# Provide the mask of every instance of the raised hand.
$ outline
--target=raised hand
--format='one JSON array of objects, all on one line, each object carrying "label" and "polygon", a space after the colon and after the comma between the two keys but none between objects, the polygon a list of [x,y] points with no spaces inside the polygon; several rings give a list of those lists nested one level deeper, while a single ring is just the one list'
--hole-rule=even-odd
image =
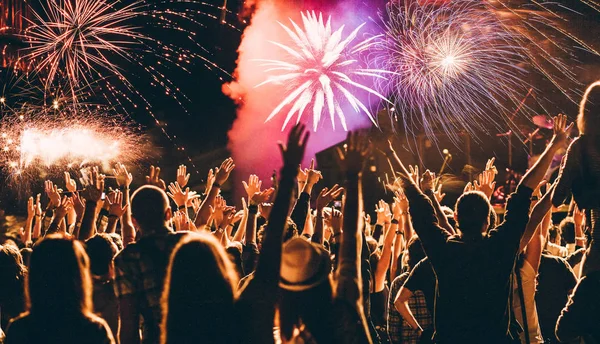
[{"label": "raised hand", "polygon": [[90,185],[87,186],[82,193],[83,198],[88,202],[98,202],[101,200],[104,189],[105,182],[104,175],[98,173],[98,167],[92,167],[91,172]]},{"label": "raised hand", "polygon": [[557,115],[559,116],[554,117],[553,122],[553,137],[551,141],[551,144],[557,147],[561,147],[565,146],[568,139],[568,136],[573,125],[573,122],[567,125],[568,121],[567,117],[562,114]]},{"label": "raised hand", "polygon": [[66,188],[68,192],[75,192],[77,189],[76,181],[70,177],[70,173],[65,171],[64,173]]},{"label": "raised hand", "polygon": [[305,170],[305,172],[307,176],[307,181],[306,179],[307,184],[315,185],[316,183],[322,179],[322,175],[321,172],[315,169],[315,164],[314,159],[311,159],[311,164],[309,168]]},{"label": "raised hand", "polygon": [[440,177],[439,177],[435,179],[434,184],[433,190],[435,199],[439,204],[442,201],[446,194],[442,192],[442,189],[443,185],[441,182]]},{"label": "raised hand", "polygon": [[36,213],[36,206],[34,203],[34,199],[33,197],[29,197],[27,205],[27,219],[31,220],[32,219],[35,217]]},{"label": "raised hand", "polygon": [[160,167],[151,166],[150,168],[150,172],[148,176],[146,176],[146,183],[160,188],[163,190],[166,190],[166,185],[163,179],[160,179],[160,171],[161,171]]},{"label": "raised hand", "polygon": [[177,172],[177,176],[176,180],[179,185],[183,188],[187,185],[189,181],[190,175],[187,171],[187,167],[184,165],[180,165],[178,168]]},{"label": "raised hand", "polygon": [[194,213],[197,213],[202,203],[198,194],[197,197],[193,198],[189,201],[190,205],[188,205],[192,207]]},{"label": "raised hand", "polygon": [[132,182],[133,178],[131,173],[129,173],[126,167],[121,163],[117,163],[113,169],[113,174],[115,177],[118,185],[121,186],[129,187]]},{"label": "raised hand", "polygon": [[419,169],[418,165],[413,165],[415,166],[409,165],[409,175],[408,175],[411,179],[416,185],[420,185],[419,180],[420,180]]},{"label": "raised hand", "polygon": [[434,173],[427,169],[423,174],[421,178],[420,186],[422,191],[424,192],[429,190],[433,191],[434,189],[435,177],[435,173]]},{"label": "raised hand", "polygon": [[187,205],[188,202],[190,197],[190,192],[189,187],[184,190],[182,188],[177,182],[173,183],[169,183],[168,190],[167,195],[175,202],[178,207]]},{"label": "raised hand", "polygon": [[235,167],[235,165],[232,158],[226,158],[222,163],[220,167],[216,169],[215,174],[215,179],[213,184],[216,183],[219,185],[223,185],[228,179],[231,173]]},{"label": "raised hand", "polygon": [[470,182],[468,182],[465,186],[463,190],[463,194],[464,193],[475,191],[475,189],[472,183]]},{"label": "raised hand", "polygon": [[250,204],[257,205],[270,201],[272,196],[274,192],[274,188],[270,188],[254,194],[252,198],[250,200]]},{"label": "raised hand", "polygon": [[215,200],[214,205],[210,207],[212,212],[212,216],[214,221],[218,228],[222,221],[223,221],[225,209],[227,205],[226,204],[225,200],[220,196],[218,196]]},{"label": "raised hand", "polygon": [[316,203],[316,207],[317,211],[321,211],[330,203],[341,195],[344,189],[337,184],[336,184],[330,189],[326,188],[322,189],[317,198]]},{"label": "raised hand", "polygon": [[332,230],[334,234],[341,232],[342,228],[342,216],[343,218],[342,212],[336,209],[332,209],[331,216],[331,224]]},{"label": "raised hand", "polygon": [[347,149],[344,153],[339,147],[337,150],[340,161],[342,165],[342,169],[348,174],[362,174],[366,160],[366,156],[369,154],[370,150],[369,144],[365,137],[361,136],[355,132],[349,132],[347,138]]},{"label": "raised hand", "polygon": [[492,172],[492,179],[496,179],[495,178],[498,173],[496,166],[494,165],[495,161],[495,157],[490,158],[492,159],[488,159],[487,163],[486,161],[485,171]]},{"label": "raised hand", "polygon": [[254,175],[250,175],[248,183],[244,181],[242,182],[245,190],[249,199],[252,199],[253,196],[261,191],[262,181],[259,180],[258,176]]},{"label": "raised hand", "polygon": [[306,146],[310,133],[306,130],[306,126],[302,124],[296,124],[289,133],[287,143],[286,145],[280,142],[278,144],[284,163],[284,167],[295,168],[301,164],[305,152]]},{"label": "raised hand", "polygon": [[496,182],[494,180],[495,173],[492,171],[485,170],[482,174],[479,175],[478,180],[474,180],[474,189],[481,192],[485,194],[488,199],[490,199],[495,189]]},{"label": "raised hand", "polygon": [[215,176],[214,171],[213,169],[210,169],[207,176],[206,183],[205,194],[209,194],[208,193],[212,187],[213,184],[215,180]]},{"label": "raised hand", "polygon": [[123,201],[123,193],[121,192],[117,192],[111,197],[107,197],[107,202],[109,206],[109,216],[113,216],[120,217],[125,213],[129,205],[128,204],[122,205]]},{"label": "raised hand", "polygon": [[77,217],[77,221],[81,221],[83,217],[85,210],[85,201],[80,197],[78,193],[74,193],[72,197],[73,201],[73,206]]},{"label": "raised hand", "polygon": [[380,200],[376,206],[375,210],[377,215],[377,224],[378,224],[382,225],[391,223],[392,217],[392,213],[389,206],[385,201],[381,200]]},{"label": "raised hand", "polygon": [[407,198],[403,191],[400,191],[396,192],[396,197],[394,198],[395,204],[397,204],[398,209],[397,210],[402,214],[406,214],[408,213],[409,203]]},{"label": "raised hand", "polygon": [[44,184],[44,190],[50,201],[49,208],[55,208],[59,206],[60,206],[61,198],[60,192],[58,188],[58,186],[54,185],[52,181],[46,180]]},{"label": "raised hand", "polygon": [[59,206],[56,208],[55,213],[55,218],[60,219],[64,218],[69,211],[73,208],[73,201],[72,199],[67,197],[68,196],[63,196],[62,200]]}]

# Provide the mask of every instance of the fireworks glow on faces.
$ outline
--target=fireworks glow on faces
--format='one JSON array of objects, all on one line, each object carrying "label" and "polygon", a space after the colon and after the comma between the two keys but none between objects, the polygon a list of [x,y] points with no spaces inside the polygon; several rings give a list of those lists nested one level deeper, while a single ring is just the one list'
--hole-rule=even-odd
[{"label": "fireworks glow on faces", "polygon": [[265,73],[271,74],[266,80],[255,87],[267,84],[285,85],[287,92],[283,101],[271,112],[266,121],[270,120],[287,107],[291,106],[286,116],[282,129],[286,127],[293,116],[297,113],[297,122],[299,122],[307,107],[312,106],[313,122],[313,129],[317,131],[323,112],[329,113],[332,127],[335,128],[336,115],[344,130],[347,130],[346,118],[342,106],[342,102],[348,103],[357,113],[362,111],[377,126],[374,116],[364,103],[356,97],[355,92],[364,91],[385,101],[385,97],[376,91],[360,83],[359,79],[364,77],[373,78],[383,78],[384,70],[363,68],[358,60],[358,54],[370,48],[373,43],[369,40],[353,43],[363,25],[357,27],[347,37],[343,36],[343,26],[334,31],[331,26],[331,16],[325,22],[322,15],[314,12],[302,13],[303,29],[290,19],[292,28],[280,23],[281,26],[290,37],[293,44],[287,45],[277,42],[271,42],[288,54],[289,60],[277,60],[261,59],[262,66],[266,68]]},{"label": "fireworks glow on faces", "polygon": [[28,107],[5,112],[0,126],[0,160],[6,172],[16,180],[41,173],[46,174],[97,164],[102,165],[106,170],[116,161],[132,165],[146,155],[145,137],[135,130],[124,120],[114,115],[106,116],[99,110],[92,110],[80,107],[76,109],[72,107],[59,110],[46,110],[39,108]]},{"label": "fireworks glow on faces", "polygon": [[471,2],[451,2],[440,6],[421,6],[416,3],[409,5],[389,5],[383,34],[375,37],[370,53],[371,62],[377,68],[388,70],[393,73],[378,83],[380,93],[392,95],[396,113],[402,114],[405,127],[410,131],[422,127],[427,135],[431,135],[436,128],[445,132],[455,140],[463,129],[472,134],[475,130],[489,130],[492,126],[501,127],[512,105],[519,100],[526,84],[522,79],[524,72],[520,64],[524,60],[522,49],[513,43],[513,38],[494,17],[485,15]]}]

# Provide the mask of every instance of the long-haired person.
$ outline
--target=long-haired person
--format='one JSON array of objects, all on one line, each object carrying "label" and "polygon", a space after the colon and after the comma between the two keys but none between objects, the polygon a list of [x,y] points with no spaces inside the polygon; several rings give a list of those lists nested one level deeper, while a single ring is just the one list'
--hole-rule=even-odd
[{"label": "long-haired person", "polygon": [[558,320],[556,327],[556,337],[562,342],[580,339],[587,343],[595,343],[600,341],[600,329],[597,322],[600,317],[600,297],[598,291],[600,287],[600,235],[600,80],[588,86],[581,103],[577,123],[580,135],[570,146],[560,171],[558,185],[553,196],[553,201],[555,205],[562,203],[571,189],[576,203],[579,209],[585,209],[587,226],[591,228],[591,238],[583,264],[582,273],[583,278],[579,281],[567,304]]},{"label": "long-haired person", "polygon": [[23,262],[22,256],[17,248],[9,244],[5,245],[0,245],[0,328],[5,330],[9,321],[20,314],[24,311],[24,283],[26,275],[26,268]]},{"label": "long-haired person", "polygon": [[88,258],[81,243],[57,236],[52,236],[45,239],[36,246],[32,254],[27,282],[26,297],[26,305],[27,311],[10,323],[6,335],[6,344],[69,343],[114,343],[113,337],[105,321],[93,314],[92,307],[92,284],[89,268]]},{"label": "long-haired person", "polygon": [[237,323],[234,314],[234,303],[238,276],[224,249],[212,235],[206,234],[190,234],[174,249],[167,273],[162,301],[164,318],[163,318],[161,343],[233,343],[237,332],[235,327]]},{"label": "long-haired person", "polygon": [[596,81],[588,87],[582,99],[577,120],[577,125],[580,136],[573,141],[569,147],[559,173],[557,186],[553,195],[553,204],[557,206],[563,203],[571,191],[578,207],[586,211],[587,226],[590,227],[592,240],[588,243],[588,249],[582,270],[583,274],[600,269],[600,248],[597,243],[600,239],[600,116],[600,81]]}]

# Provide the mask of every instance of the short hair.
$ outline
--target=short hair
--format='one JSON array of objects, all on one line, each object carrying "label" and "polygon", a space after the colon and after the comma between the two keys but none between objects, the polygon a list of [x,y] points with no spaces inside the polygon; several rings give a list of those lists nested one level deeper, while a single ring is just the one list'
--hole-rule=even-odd
[{"label": "short hair", "polygon": [[90,269],[92,274],[98,276],[104,275],[108,273],[110,265],[117,253],[117,248],[108,234],[104,233],[99,233],[92,237],[86,241],[86,251],[90,260]]},{"label": "short hair", "polygon": [[600,134],[600,81],[596,81],[587,88],[582,98],[579,109],[579,113],[577,119],[577,126],[580,134],[592,135],[596,135]]},{"label": "short hair", "polygon": [[120,234],[116,233],[105,233],[112,241],[116,246],[117,248],[117,252],[118,252],[122,251],[124,247],[122,238]]},{"label": "short hair", "polygon": [[572,244],[576,242],[575,227],[575,223],[573,218],[571,217],[565,217],[567,218],[563,219],[559,225],[562,237],[567,244]]},{"label": "short hair", "polygon": [[166,193],[161,189],[154,186],[146,185],[139,188],[133,193],[131,201],[131,208],[132,216],[141,228],[149,228],[161,226],[165,223],[165,214],[169,206],[169,201]]},{"label": "short hair", "polygon": [[489,201],[483,192],[476,191],[471,191],[465,193],[459,197],[456,204],[455,211],[457,219],[457,226],[464,235],[473,237],[481,234],[482,226],[489,220],[491,208]]},{"label": "short hair", "polygon": [[549,230],[549,241],[551,242],[555,242],[557,238],[558,238],[561,236],[560,227],[553,225]]}]

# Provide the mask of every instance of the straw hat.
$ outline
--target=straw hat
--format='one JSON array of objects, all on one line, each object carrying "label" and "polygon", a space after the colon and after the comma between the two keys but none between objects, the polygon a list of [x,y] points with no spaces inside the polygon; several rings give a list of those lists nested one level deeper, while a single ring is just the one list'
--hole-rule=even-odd
[{"label": "straw hat", "polygon": [[328,276],[331,271],[331,261],[328,252],[320,246],[312,243],[301,237],[297,237],[288,241],[283,247],[279,286],[283,289],[293,291],[303,291],[316,286],[327,280]]}]

